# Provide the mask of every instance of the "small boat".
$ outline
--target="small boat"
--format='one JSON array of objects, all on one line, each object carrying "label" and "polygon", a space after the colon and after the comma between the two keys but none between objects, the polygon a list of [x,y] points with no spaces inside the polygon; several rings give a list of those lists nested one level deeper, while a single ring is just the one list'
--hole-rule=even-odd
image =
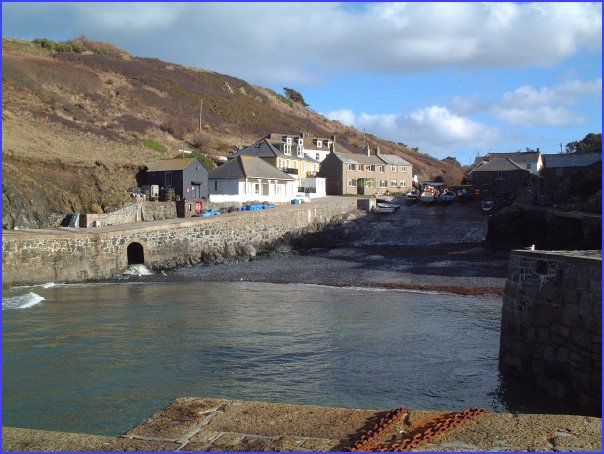
[{"label": "small boat", "polygon": [[454,192],[453,192],[449,190],[445,190],[440,196],[439,200],[444,203],[450,203],[456,200],[457,197]]},{"label": "small boat", "polygon": [[493,210],[495,203],[495,201],[491,200],[486,200],[482,202],[481,208],[483,212],[489,212]]},{"label": "small boat", "polygon": [[419,195],[418,191],[411,191],[413,192],[409,192],[406,196],[407,203],[413,203],[417,201],[419,197]]},{"label": "small boat", "polygon": [[[377,202],[376,205],[377,208],[379,208],[387,210],[392,209],[392,211],[394,211],[400,208],[401,206],[397,204],[393,204],[388,202]],[[387,212],[391,212],[389,211],[384,211]]]},{"label": "small boat", "polygon": [[397,208],[400,208],[400,205],[399,207],[389,206],[379,206],[382,205],[386,205],[384,204],[377,204],[375,208],[374,207],[374,212],[381,213],[390,213],[394,212]]},{"label": "small boat", "polygon": [[431,186],[427,186],[422,192],[419,200],[425,203],[433,203],[437,198],[438,194],[438,190],[435,188]]}]

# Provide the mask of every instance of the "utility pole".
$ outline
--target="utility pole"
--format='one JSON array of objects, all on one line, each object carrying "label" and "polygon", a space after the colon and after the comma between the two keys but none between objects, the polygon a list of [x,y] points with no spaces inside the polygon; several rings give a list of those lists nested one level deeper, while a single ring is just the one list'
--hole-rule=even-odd
[{"label": "utility pole", "polygon": [[562,150],[563,145],[564,144],[560,143],[560,153],[563,153],[563,148]]},{"label": "utility pole", "polygon": [[203,103],[203,99],[200,98],[200,103],[199,120],[199,130],[201,133],[202,125],[202,117]]}]

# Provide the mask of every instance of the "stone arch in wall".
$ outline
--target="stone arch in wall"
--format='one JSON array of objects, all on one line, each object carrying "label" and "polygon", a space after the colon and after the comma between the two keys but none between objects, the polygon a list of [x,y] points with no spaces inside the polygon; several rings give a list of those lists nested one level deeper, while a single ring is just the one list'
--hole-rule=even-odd
[{"label": "stone arch in wall", "polygon": [[127,246],[127,255],[128,265],[144,264],[144,249],[141,243],[133,242]]}]

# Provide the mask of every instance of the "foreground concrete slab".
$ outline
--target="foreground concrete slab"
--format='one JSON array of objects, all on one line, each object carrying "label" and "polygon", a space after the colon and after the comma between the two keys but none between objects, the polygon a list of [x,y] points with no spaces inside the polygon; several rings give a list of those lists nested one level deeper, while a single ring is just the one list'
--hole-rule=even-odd
[{"label": "foreground concrete slab", "polygon": [[[203,398],[181,398],[156,413],[120,437],[111,437],[3,427],[2,436],[2,452],[29,451],[107,451],[156,451],[214,452],[235,451],[261,452],[282,451],[309,452],[348,451],[364,428],[368,427],[385,414],[385,410],[362,410]],[[467,421],[455,430],[448,431],[419,446],[414,451],[460,452],[473,451],[584,451],[601,452],[602,438],[602,418],[584,416],[489,413]],[[375,449],[386,448],[402,440],[420,426],[446,412],[412,411],[381,438]]]}]

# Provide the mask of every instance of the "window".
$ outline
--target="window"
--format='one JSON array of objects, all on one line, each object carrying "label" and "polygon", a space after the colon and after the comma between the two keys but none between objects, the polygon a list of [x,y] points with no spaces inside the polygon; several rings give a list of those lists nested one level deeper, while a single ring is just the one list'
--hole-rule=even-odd
[{"label": "window", "polygon": [[214,180],[214,190],[217,191],[218,189],[218,181],[216,180]]},{"label": "window", "polygon": [[527,163],[526,166],[526,168],[527,170],[531,170],[531,163]]},{"label": "window", "polygon": [[172,172],[166,172],[165,175],[165,187],[172,187]]},{"label": "window", "polygon": [[321,157],[320,153],[316,153],[315,158],[316,160],[320,161],[320,157]]},{"label": "window", "polygon": [[303,161],[302,164],[302,170],[305,171],[306,171],[306,161]]},{"label": "window", "polygon": [[254,194],[260,194],[260,183],[254,183],[253,186]]},{"label": "window", "polygon": [[375,170],[375,165],[365,165],[365,171],[374,172]]},{"label": "window", "polygon": [[353,164],[348,164],[348,170],[350,171],[354,171],[355,169],[355,165]]},{"label": "window", "polygon": [[407,185],[406,186],[406,182],[405,180],[401,180],[400,182],[400,186],[402,187],[406,187]]},{"label": "window", "polygon": [[357,180],[355,179],[349,179],[348,182],[348,187],[356,187],[357,183]]},{"label": "window", "polygon": [[396,187],[397,185],[397,180],[391,180],[391,187]]},{"label": "window", "polygon": [[303,146],[303,142],[304,142],[302,138],[298,138],[297,141],[299,146]]},{"label": "window", "polygon": [[383,166],[379,166],[379,169],[381,173],[384,173],[385,171],[385,166],[381,165]]},{"label": "window", "polygon": [[391,171],[394,172],[398,171],[397,170],[397,166],[396,165],[392,165],[391,167]]},{"label": "window", "polygon": [[484,191],[490,191],[490,185],[481,185],[481,190]]},{"label": "window", "polygon": [[406,173],[407,171],[406,166],[401,166],[401,171],[402,173]]},{"label": "window", "polygon": [[502,171],[501,173],[500,171],[498,172],[494,172],[494,179],[497,180],[504,180],[504,176]]},{"label": "window", "polygon": [[322,146],[322,142],[321,140],[317,140],[317,148],[321,148]]},{"label": "window", "polygon": [[293,164],[294,169],[297,169],[298,167],[298,162],[299,161],[295,160],[294,159]]},{"label": "window", "polygon": [[292,138],[288,137],[286,137],[286,144],[291,145],[292,143]]},{"label": "window", "polygon": [[297,153],[298,157],[302,157],[303,155],[304,148],[302,146],[298,146],[297,149]]},{"label": "window", "polygon": [[387,188],[387,181],[385,180],[380,180],[380,186],[378,187],[383,188]]},{"label": "window", "polygon": [[278,184],[276,184],[275,189],[276,194],[279,195],[281,194],[282,185]]},{"label": "window", "polygon": [[291,144],[283,144],[282,148],[285,155],[291,155]]},{"label": "window", "polygon": [[290,168],[290,160],[288,160],[290,159],[286,160],[286,167],[287,169]]}]

